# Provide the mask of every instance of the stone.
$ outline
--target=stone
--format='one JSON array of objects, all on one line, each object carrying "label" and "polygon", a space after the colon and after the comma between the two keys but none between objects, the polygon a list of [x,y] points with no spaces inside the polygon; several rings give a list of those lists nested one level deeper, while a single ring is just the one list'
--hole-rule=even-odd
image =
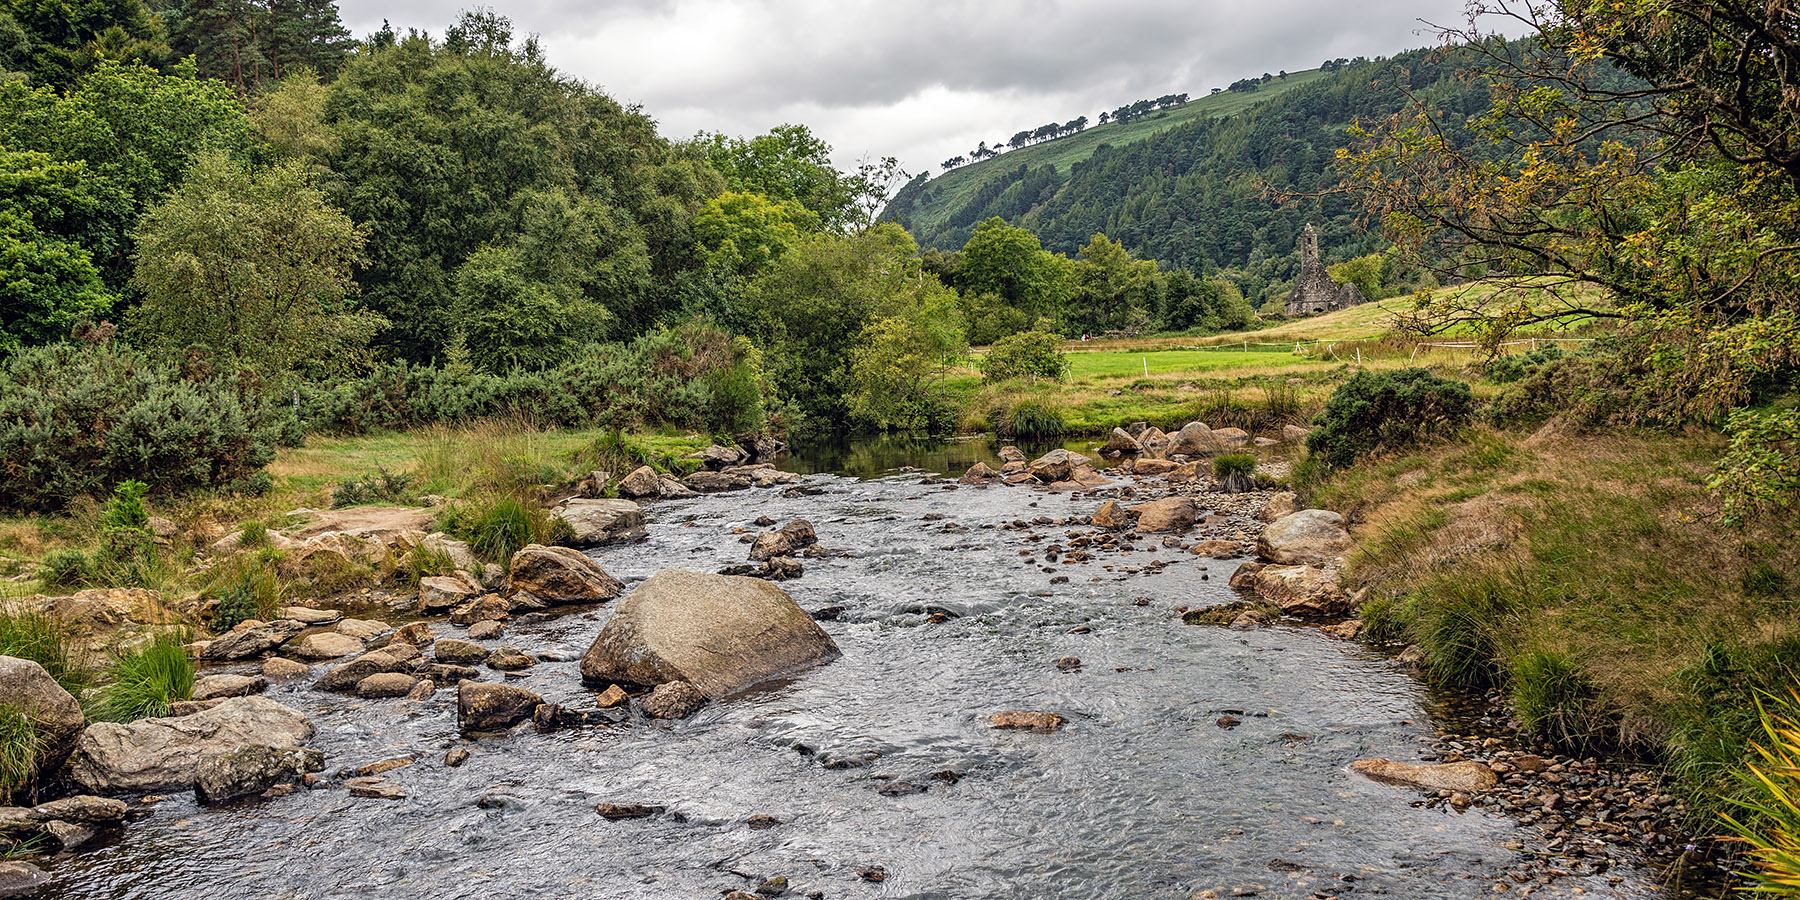
[{"label": "stone", "polygon": [[366,641],[392,630],[391,626],[382,621],[351,618],[345,618],[333,626],[333,632],[359,640]]},{"label": "stone", "polygon": [[719,699],[772,679],[788,677],[841,655],[833,640],[780,588],[758,579],[665,569],[645,581],[621,602],[581,659],[580,672],[587,682],[655,685],[671,681],[688,681],[709,699]]},{"label": "stone", "polygon": [[1078,657],[1070,656],[1060,658],[1055,662],[1055,666],[1059,671],[1068,672],[1080,671],[1082,667],[1082,662]]},{"label": "stone", "polygon": [[803,479],[799,473],[788,472],[770,468],[757,471],[750,475],[753,486],[760,488],[767,488],[785,484],[797,483]]},{"label": "stone", "polygon": [[640,702],[644,713],[649,718],[664,719],[681,719],[692,715],[705,705],[707,698],[700,690],[684,681],[670,681],[658,685]]},{"label": "stone", "polygon": [[316,750],[302,748],[248,745],[208,758],[197,767],[194,788],[197,798],[203,803],[226,803],[261,794],[276,786],[297,783],[306,773],[323,771],[324,755]]},{"label": "stone", "polygon": [[486,732],[506,730],[530,718],[536,707],[544,702],[540,695],[511,685],[464,681],[458,685],[458,727],[465,732]]},{"label": "stone", "polygon": [[688,458],[700,460],[708,469],[716,470],[742,463],[749,457],[741,448],[712,445],[693,454]]},{"label": "stone", "polygon": [[526,593],[537,605],[550,606],[598,603],[618,598],[624,587],[605,571],[591,558],[573,549],[532,544],[516,552],[510,560],[510,575],[502,597],[510,601]]},{"label": "stone", "polygon": [[813,546],[817,544],[816,532],[810,522],[804,519],[794,519],[783,525],[779,530],[790,538],[791,545],[797,549]]},{"label": "stone", "polygon": [[1057,714],[1046,712],[1014,711],[994,712],[989,718],[990,728],[1027,730],[1039,733],[1049,733],[1060,729],[1065,723],[1064,718]]},{"label": "stone", "polygon": [[1114,427],[1107,442],[1102,446],[1100,452],[1103,456],[1116,457],[1123,455],[1139,455],[1145,453],[1145,447],[1139,440],[1121,428]]},{"label": "stone", "polygon": [[7,704],[21,710],[33,723],[41,742],[33,761],[33,772],[43,773],[54,772],[71,753],[80,738],[85,720],[80,703],[57,683],[41,665],[33,661],[0,655],[0,694]]},{"label": "stone", "polygon": [[1114,500],[1108,499],[1090,518],[1091,524],[1095,527],[1118,531],[1128,530],[1133,526],[1134,522],[1121,505]]},{"label": "stone", "polygon": [[1258,519],[1265,522],[1272,522],[1299,511],[1304,507],[1299,503],[1296,493],[1283,491],[1271,495],[1257,515]]},{"label": "stone", "polygon": [[453,768],[459,767],[468,760],[471,754],[467,748],[461,747],[453,747],[446,752],[443,765]]},{"label": "stone", "polygon": [[419,599],[421,611],[427,614],[440,614],[444,611],[468,602],[481,592],[454,576],[430,576],[419,579]]},{"label": "stone", "polygon": [[406,673],[395,672],[372,674],[359,681],[354,689],[358,698],[373,699],[403,697],[409,696],[419,682],[419,678]]},{"label": "stone", "polygon": [[649,466],[639,466],[618,482],[617,491],[621,497],[630,499],[653,498],[661,495],[660,480],[656,472]]},{"label": "stone", "polygon": [[224,702],[225,698],[199,701],[186,700],[188,701],[176,700],[170,701],[168,715],[172,717],[186,716],[212,708]]},{"label": "stone", "polygon": [[294,606],[283,608],[279,613],[281,618],[291,619],[310,626],[328,624],[335,622],[344,617],[338,610],[317,609],[306,607]]},{"label": "stone", "polygon": [[748,477],[740,475],[729,475],[719,472],[702,470],[688,476],[680,482],[692,492],[705,493],[713,493],[750,488],[751,481]]},{"label": "stone", "polygon": [[610,685],[606,690],[599,693],[595,698],[596,704],[599,708],[606,709],[616,708],[629,702],[629,696],[625,690],[617,685]]},{"label": "stone", "polygon": [[38,820],[57,820],[82,824],[108,826],[122,824],[129,812],[129,807],[124,801],[87,795],[74,795],[39,805],[31,809],[32,816]]},{"label": "stone", "polygon": [[1228,559],[1241,555],[1242,551],[1240,546],[1237,542],[1225,540],[1209,540],[1194,544],[1189,550],[1190,554],[1216,559]]},{"label": "stone", "polygon": [[753,542],[749,552],[749,558],[753,561],[767,561],[773,557],[790,555],[794,549],[788,536],[780,531],[769,531],[758,535]]},{"label": "stone", "polygon": [[393,653],[399,647],[391,646],[383,650],[369,652],[331,670],[315,682],[314,687],[320,690],[335,692],[353,692],[361,681],[371,675],[404,671],[411,668],[410,660],[400,658]]},{"label": "stone", "polygon": [[1219,444],[1212,431],[1206,424],[1199,422],[1190,422],[1183,426],[1177,434],[1172,438],[1168,452],[1172,455],[1198,456],[1211,454],[1218,449]]},{"label": "stone", "polygon": [[[495,620],[503,620],[509,617],[511,611],[508,602],[497,595],[490,594],[479,598],[452,611],[450,617],[451,623],[459,625],[471,625],[477,622]],[[514,596],[528,599],[530,595],[522,593]]]},{"label": "stone", "polygon": [[1137,518],[1136,530],[1146,533],[1166,533],[1179,534],[1191,528],[1198,517],[1198,511],[1191,499],[1187,497],[1171,497],[1131,507],[1129,513]]},{"label": "stone", "polygon": [[312,736],[313,726],[305,714],[260,695],[227,699],[215,707],[186,716],[144,719],[129,723],[100,722],[86,727],[68,764],[69,777],[84,790],[95,793],[138,793],[187,787],[194,782],[199,765],[207,759],[251,745],[294,747]]},{"label": "stone", "polygon": [[532,659],[516,648],[508,647],[503,647],[495,650],[486,657],[485,662],[488,667],[500,671],[519,671],[530,667],[535,663]]},{"label": "stone", "polygon": [[631,500],[621,499],[569,499],[560,504],[551,514],[568,523],[572,531],[571,541],[574,546],[584,547],[619,541],[638,540],[646,537],[644,514],[638,504]]},{"label": "stone", "polygon": [[468,628],[468,637],[473,640],[489,640],[498,638],[503,635],[505,629],[502,622],[493,620],[474,622]]},{"label": "stone", "polygon": [[366,650],[363,640],[338,632],[316,632],[305,636],[293,647],[293,652],[302,658],[317,660],[335,659],[358,654]]},{"label": "stone", "polygon": [[1212,434],[1216,442],[1223,447],[1241,447],[1248,446],[1251,442],[1251,435],[1246,431],[1233,427],[1213,429]]},{"label": "stone", "polygon": [[436,642],[433,649],[433,654],[438,661],[444,663],[463,665],[478,663],[486,659],[491,651],[487,648],[472,642],[449,638],[445,638]]},{"label": "stone", "polygon": [[1155,426],[1149,426],[1135,437],[1145,449],[1145,452],[1158,455],[1164,455],[1172,442],[1168,435]]},{"label": "stone", "polygon": [[645,818],[661,813],[666,809],[660,806],[633,804],[598,803],[595,811],[604,818],[615,821],[622,820]]},{"label": "stone", "polygon": [[1352,770],[1376,780],[1427,789],[1471,793],[1488,790],[1498,784],[1498,776],[1487,764],[1475,760],[1432,765],[1403,763],[1380,758],[1356,760],[1351,765]]},{"label": "stone", "polygon": [[345,783],[351,796],[366,799],[401,800],[406,798],[407,794],[403,788],[376,777],[349,778]]},{"label": "stone", "polygon": [[39,868],[29,863],[16,860],[0,860],[0,898],[20,896],[31,893],[51,882],[50,877]]},{"label": "stone", "polygon": [[997,455],[1003,463],[1026,463],[1028,458],[1017,446],[1007,445],[1002,447],[997,451]]},{"label": "stone", "polygon": [[290,619],[282,619],[269,623],[236,628],[211,642],[201,654],[202,659],[212,661],[228,661],[252,658],[273,650],[299,634],[307,627],[304,623]]},{"label": "stone", "polygon": [[417,668],[414,674],[441,684],[454,684],[464,680],[480,681],[482,677],[481,670],[472,666],[437,663],[430,663]]},{"label": "stone", "polygon": [[1048,483],[1068,481],[1078,465],[1089,463],[1088,458],[1060,448],[1047,453],[1029,463],[1029,471],[1037,480]]},{"label": "stone", "polygon": [[1269,524],[1257,538],[1257,555],[1270,562],[1287,565],[1325,565],[1341,557],[1352,548],[1352,544],[1341,515],[1328,510],[1309,509],[1289,514]]},{"label": "stone", "polygon": [[1354,639],[1361,630],[1363,623],[1361,619],[1351,619],[1338,623],[1322,627],[1320,631],[1330,637],[1345,640]]},{"label": "stone", "polygon": [[[1352,603],[1337,583],[1334,575],[1317,567],[1300,565],[1292,566],[1266,565],[1258,568],[1248,579],[1250,589],[1281,608],[1285,614],[1303,617],[1326,618],[1345,615],[1351,611]],[[1232,587],[1238,587],[1238,577],[1234,573]]]},{"label": "stone", "polygon": [[193,685],[190,700],[201,701],[245,696],[260,693],[267,688],[268,682],[264,677],[233,674],[216,674],[202,677],[196,680]]},{"label": "stone", "polygon": [[1311,432],[1310,429],[1290,424],[1285,424],[1282,429],[1282,441],[1289,443],[1303,443]]},{"label": "stone", "polygon": [[659,495],[665,500],[680,499],[686,499],[698,496],[697,492],[689,488],[679,480],[669,475],[665,474],[659,477]]},{"label": "stone", "polygon": [[482,570],[483,564],[468,543],[454,538],[442,532],[434,532],[417,539],[415,550],[423,551],[433,556],[449,559],[453,569],[473,572]]},{"label": "stone", "polygon": [[993,469],[984,462],[975,462],[958,481],[963,484],[986,484],[1001,478],[1001,474]]},{"label": "stone", "polygon": [[1147,458],[1140,458],[1131,465],[1131,471],[1134,475],[1143,476],[1158,476],[1167,475],[1181,468],[1179,464],[1165,459]]},{"label": "stone", "polygon": [[432,645],[436,638],[428,623],[420,621],[409,623],[397,629],[390,642],[390,646],[396,643],[403,643],[422,649]]},{"label": "stone", "polygon": [[1316,228],[1309,222],[1304,228],[1300,240],[1301,270],[1284,306],[1284,313],[1290,317],[1335,311],[1363,304],[1368,301],[1354,283],[1336,284],[1321,261]]}]

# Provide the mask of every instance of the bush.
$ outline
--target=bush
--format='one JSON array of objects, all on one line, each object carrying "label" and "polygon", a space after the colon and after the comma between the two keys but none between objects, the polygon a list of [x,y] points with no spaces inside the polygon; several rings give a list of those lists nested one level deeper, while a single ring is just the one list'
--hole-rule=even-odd
[{"label": "bush", "polygon": [[214,632],[222,633],[248,619],[268,619],[281,605],[282,587],[272,562],[275,555],[271,550],[256,554],[239,553],[214,571],[213,584],[205,594],[218,600],[211,627]]},{"label": "bush", "polygon": [[414,499],[410,491],[414,479],[410,474],[403,472],[391,472],[378,464],[376,471],[363,476],[345,479],[333,492],[332,501],[333,508],[339,508],[383,502],[392,503],[404,503]]},{"label": "bush", "polygon": [[1555,346],[1548,346],[1520,354],[1515,354],[1496,357],[1485,364],[1483,370],[1487,377],[1494,382],[1504,384],[1515,382],[1538,371],[1545,365],[1568,356],[1566,352]]},{"label": "bush", "polygon": [[101,545],[93,560],[92,575],[108,586],[147,586],[159,561],[155,552],[154,535],[148,528],[148,515],[143,503],[147,485],[134,480],[126,480],[115,487],[112,497],[102,509],[100,520],[102,526]]},{"label": "bush", "polygon": [[1219,485],[1219,491],[1226,493],[1244,493],[1255,489],[1255,473],[1258,459],[1251,453],[1225,453],[1214,458],[1214,473]]},{"label": "bush", "polygon": [[19,351],[0,368],[0,509],[42,511],[59,509],[77,496],[102,494],[108,486],[136,479],[163,494],[199,488],[252,485],[251,478],[273,458],[279,430],[275,413],[247,386],[228,378],[200,375],[189,377],[133,352],[104,344],[96,346],[60,345]]},{"label": "bush", "polygon": [[188,640],[184,632],[172,632],[159,635],[148,644],[115,656],[110,677],[88,710],[90,718],[103,721],[128,722],[143,718],[167,716],[173,701],[191,698],[195,677],[194,665],[182,645]]},{"label": "bush", "polygon": [[91,675],[72,649],[67,629],[55,618],[21,607],[0,605],[0,655],[29,660],[40,664],[55,681],[71,694],[77,696],[91,684]]},{"label": "bush", "polygon": [[1472,415],[1473,401],[1466,383],[1440,378],[1421,368],[1378,373],[1360,372],[1333,393],[1306,442],[1312,458],[1327,467],[1343,467],[1352,464],[1358,457],[1379,450],[1406,447],[1465,425]]},{"label": "bush", "polygon": [[60,549],[47,555],[39,572],[39,577],[43,587],[48,590],[74,589],[86,586],[90,581],[92,574],[92,562],[86,553],[75,549]]},{"label": "bush", "polygon": [[1729,451],[1719,461],[1707,487],[1722,496],[1726,523],[1739,524],[1758,510],[1773,511],[1791,510],[1800,499],[1800,411],[1790,410],[1766,413],[1748,409],[1737,409],[1730,413],[1725,430],[1729,440]]},{"label": "bush", "polygon": [[994,382],[1015,379],[1028,379],[1034,381],[1039,378],[1059,380],[1067,374],[1069,364],[1059,349],[1063,336],[1034,330],[1009,335],[994,342],[982,363],[984,381]]}]

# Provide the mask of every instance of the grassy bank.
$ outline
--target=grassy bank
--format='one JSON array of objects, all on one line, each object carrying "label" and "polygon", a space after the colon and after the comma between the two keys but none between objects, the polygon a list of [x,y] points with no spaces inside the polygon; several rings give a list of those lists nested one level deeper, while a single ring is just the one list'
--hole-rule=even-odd
[{"label": "grassy bank", "polygon": [[1800,538],[1794,523],[1765,518],[1739,531],[1720,526],[1716,500],[1703,486],[1724,444],[1716,433],[1572,435],[1547,428],[1529,435],[1478,428],[1456,443],[1358,464],[1311,487],[1312,504],[1344,512],[1360,542],[1346,570],[1346,586],[1368,590],[1361,609],[1371,638],[1419,645],[1429,675],[1451,685],[1505,687],[1517,718],[1528,731],[1572,749],[1645,755],[1665,762],[1691,801],[1699,830],[1714,831],[1724,801],[1742,791],[1741,768],[1758,729],[1756,702],[1800,681]]}]

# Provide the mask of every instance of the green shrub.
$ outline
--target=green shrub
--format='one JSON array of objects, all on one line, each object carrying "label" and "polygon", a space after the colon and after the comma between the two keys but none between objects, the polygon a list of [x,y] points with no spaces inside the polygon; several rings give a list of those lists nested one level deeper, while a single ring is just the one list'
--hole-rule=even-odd
[{"label": "green shrub", "polygon": [[53,617],[15,605],[0,605],[0,654],[37,662],[66,690],[77,696],[91,684],[91,675],[71,646],[67,627]]},{"label": "green shrub", "polygon": [[1514,657],[1509,663],[1507,690],[1512,707],[1525,732],[1578,752],[1607,731],[1594,685],[1577,663],[1565,654],[1533,647]]},{"label": "green shrub", "polygon": [[211,627],[214,632],[222,633],[248,619],[268,619],[281,605],[282,587],[274,566],[275,555],[271,550],[258,554],[238,554],[214,570],[212,584],[205,594],[218,600]]},{"label": "green shrub", "polygon": [[101,524],[104,529],[144,530],[148,528],[148,513],[143,502],[148,486],[136,480],[127,479],[114,487],[113,494],[102,509]]},{"label": "green shrub", "polygon": [[1719,461],[1707,487],[1722,496],[1726,523],[1738,524],[1757,511],[1788,511],[1800,502],[1800,412],[1792,409],[1772,412],[1738,409],[1729,414],[1725,430],[1729,438],[1729,451]]},{"label": "green shrub", "polygon": [[93,558],[92,577],[108,586],[148,586],[160,566],[155,550],[154,535],[148,528],[148,515],[142,501],[148,486],[135,480],[126,480],[115,487],[113,495],[103,508],[100,519],[102,527],[101,544]]},{"label": "green shrub", "polygon": [[1060,335],[1037,331],[1027,331],[1009,335],[994,342],[982,363],[984,381],[994,382],[1015,379],[1040,379],[1059,380],[1067,374],[1069,364],[1059,349],[1064,338]]},{"label": "green shrub", "polygon": [[1009,407],[999,406],[989,412],[989,422],[1001,436],[1018,439],[1033,439],[1059,436],[1068,433],[1068,427],[1060,411],[1041,401],[1023,400]]},{"label": "green shrub", "polygon": [[60,549],[47,555],[39,572],[39,577],[44,588],[50,590],[76,589],[88,585],[92,575],[92,562],[86,553],[75,549]]},{"label": "green shrub", "polygon": [[171,702],[190,699],[195,679],[194,665],[183,647],[187,640],[186,633],[172,632],[159,635],[150,643],[114,656],[109,678],[88,710],[90,718],[107,721],[128,722],[143,718],[167,716]]},{"label": "green shrub", "polygon": [[1409,615],[1398,598],[1388,595],[1368,597],[1359,608],[1357,614],[1364,624],[1357,634],[1362,639],[1375,644],[1390,644],[1406,640]]},{"label": "green shrub", "polygon": [[1254,490],[1256,486],[1255,475],[1257,460],[1253,454],[1245,453],[1224,453],[1214,458],[1214,473],[1219,485],[1219,491],[1227,493],[1241,493]]},{"label": "green shrub", "polygon": [[1306,443],[1311,457],[1326,467],[1343,467],[1352,464],[1358,457],[1375,451],[1410,446],[1467,424],[1474,406],[1467,384],[1440,378],[1423,369],[1407,369],[1380,373],[1360,372],[1333,392]]},{"label": "green shrub", "polygon": [[452,574],[457,568],[447,551],[433,549],[425,546],[415,546],[406,556],[402,567],[396,570],[396,576],[404,584],[416,587],[420,580],[427,577]]},{"label": "green shrub", "polygon": [[406,503],[415,498],[411,491],[414,478],[406,472],[391,472],[379,464],[375,472],[346,479],[333,491],[332,507],[337,508],[378,503]]},{"label": "green shrub", "polygon": [[1555,346],[1548,346],[1520,354],[1499,356],[1487,362],[1482,368],[1487,377],[1494,382],[1504,384],[1515,382],[1538,371],[1545,365],[1568,356],[1566,352]]},{"label": "green shrub", "polygon": [[1688,700],[1671,717],[1675,727],[1669,741],[1672,771],[1689,790],[1724,805],[1754,795],[1741,780],[1743,762],[1751,754],[1753,742],[1764,733],[1757,703],[1792,689],[1800,680],[1800,636],[1790,635],[1770,642],[1748,643],[1721,641],[1706,645],[1698,660],[1675,673],[1675,680]]},{"label": "green shrub", "polygon": [[271,542],[268,528],[262,520],[252,519],[242,523],[239,533],[239,549],[257,549],[269,546]]},{"label": "green shrub", "polygon": [[10,806],[16,793],[31,790],[37,783],[37,761],[45,748],[45,740],[37,730],[35,721],[21,708],[8,704],[0,704],[0,801]]},{"label": "green shrub", "polygon": [[81,495],[100,496],[108,486],[136,479],[163,493],[264,483],[253,478],[274,456],[280,416],[252,390],[229,378],[194,374],[192,378],[132,351],[104,344],[96,346],[58,345],[19,351],[0,366],[0,508],[18,510],[56,510]]}]

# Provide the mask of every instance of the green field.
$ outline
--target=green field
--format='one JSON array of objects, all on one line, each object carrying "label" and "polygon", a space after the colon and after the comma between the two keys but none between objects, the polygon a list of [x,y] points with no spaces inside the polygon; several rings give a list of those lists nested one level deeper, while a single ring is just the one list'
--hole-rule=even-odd
[{"label": "green field", "polygon": [[1162,375],[1215,373],[1252,367],[1267,368],[1318,365],[1317,360],[1295,355],[1290,349],[1254,347],[1247,351],[1231,349],[1191,349],[1097,352],[1070,352],[1067,356],[1071,379],[1148,377]]}]

